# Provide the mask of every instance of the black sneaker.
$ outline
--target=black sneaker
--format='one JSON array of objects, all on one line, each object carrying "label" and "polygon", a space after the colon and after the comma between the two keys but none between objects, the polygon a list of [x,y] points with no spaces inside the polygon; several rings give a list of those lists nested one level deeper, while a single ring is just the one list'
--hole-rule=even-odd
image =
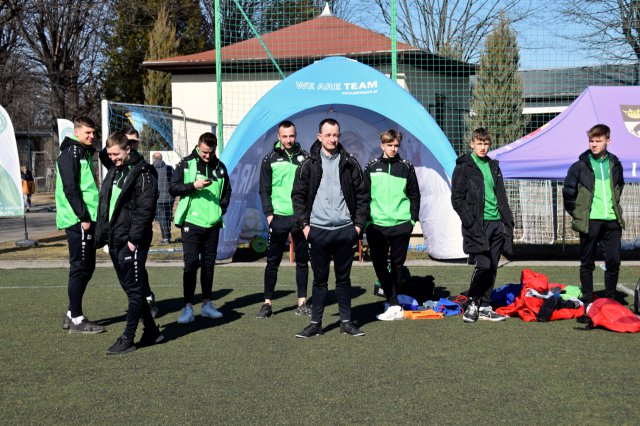
[{"label": "black sneaker", "polygon": [[320,323],[311,323],[300,332],[295,335],[295,337],[300,338],[309,338],[314,336],[318,336],[323,334],[323,331]]},{"label": "black sneaker", "polygon": [[256,318],[267,318],[271,316],[272,316],[272,308],[271,304],[265,303],[264,303],[259,311],[256,315]]},{"label": "black sneaker", "polygon": [[160,343],[164,341],[164,337],[161,333],[158,325],[154,325],[153,327],[149,328],[144,328],[144,330],[140,340],[138,344],[139,347],[142,347],[154,345]]},{"label": "black sneaker", "polygon": [[304,302],[300,305],[298,305],[295,311],[295,315],[299,316],[303,316],[310,317],[311,315],[311,305],[309,305],[305,302]]},{"label": "black sneaker", "polygon": [[66,313],[63,317],[62,324],[62,329],[65,330],[69,330],[72,321],[71,319]]},{"label": "black sneaker", "polygon": [[502,321],[506,321],[507,317],[499,314],[490,307],[481,307],[479,310],[478,319],[481,320],[497,322]]},{"label": "black sneaker", "polygon": [[475,323],[478,319],[479,315],[478,308],[475,302],[471,302],[467,307],[464,313],[463,314],[463,321],[469,323]]},{"label": "black sneaker", "polygon": [[348,334],[356,337],[363,336],[366,334],[359,329],[350,321],[345,321],[340,323],[340,329],[343,334]]},{"label": "black sneaker", "polygon": [[116,341],[111,347],[107,349],[107,355],[113,355],[122,354],[134,351],[136,350],[136,346],[134,345],[132,340],[127,337],[123,335],[123,336],[118,337]]},{"label": "black sneaker", "polygon": [[105,327],[90,321],[85,317],[80,324],[74,324],[72,320],[69,327],[69,334],[97,334],[106,331]]},{"label": "black sneaker", "polygon": [[158,308],[154,298],[150,300],[147,300],[147,303],[149,307],[152,317],[152,318],[156,319],[158,315],[159,311],[159,308]]}]

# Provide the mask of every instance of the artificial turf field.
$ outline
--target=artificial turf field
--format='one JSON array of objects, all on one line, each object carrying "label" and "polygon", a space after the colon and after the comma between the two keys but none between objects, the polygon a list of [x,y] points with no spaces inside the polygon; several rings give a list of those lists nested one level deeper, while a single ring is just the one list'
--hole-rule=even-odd
[{"label": "artificial turf field", "polygon": [[[574,320],[545,323],[525,323],[514,317],[503,323],[464,324],[460,316],[439,320],[376,322],[382,300],[372,294],[373,268],[353,267],[353,318],[368,335],[356,338],[338,333],[335,298],[325,310],[325,335],[305,340],[293,338],[308,322],[292,313],[295,302],[294,267],[281,268],[274,304],[274,316],[264,321],[254,318],[262,302],[262,268],[247,266],[217,266],[213,296],[225,317],[219,320],[201,319],[196,305],[196,322],[185,326],[175,324],[182,305],[181,267],[149,268],[152,287],[158,298],[162,316],[158,320],[168,342],[121,356],[106,356],[105,351],[123,331],[126,300],[111,268],[98,268],[83,300],[86,315],[108,326],[108,332],[94,336],[68,335],[59,325],[65,308],[67,269],[0,270],[0,424],[386,424],[498,424],[637,424],[640,420],[640,376],[637,371],[640,335],[622,334],[602,330],[582,331]],[[471,271],[470,266],[411,267],[412,275],[434,275],[438,295],[456,294],[466,288]],[[537,267],[554,282],[576,283],[578,271],[573,267]],[[520,268],[506,266],[500,269],[496,283],[519,282]],[[620,283],[630,288],[637,280],[640,268],[622,266]],[[602,289],[602,273],[595,273],[596,290]]]}]

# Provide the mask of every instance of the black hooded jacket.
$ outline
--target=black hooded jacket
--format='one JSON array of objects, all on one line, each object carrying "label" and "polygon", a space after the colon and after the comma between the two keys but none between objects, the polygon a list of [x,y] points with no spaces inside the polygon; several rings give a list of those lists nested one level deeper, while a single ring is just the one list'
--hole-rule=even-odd
[{"label": "black hooded jacket", "polygon": [[[457,158],[452,180],[452,190],[451,201],[454,209],[460,217],[462,223],[463,251],[468,254],[485,252],[489,250],[489,243],[485,235],[483,226],[484,222],[484,176],[469,153]],[[504,228],[505,241],[502,252],[507,256],[512,254],[512,248],[514,220],[509,206],[502,176],[498,161],[489,158],[489,164],[495,187],[495,193],[499,211]]]},{"label": "black hooded jacket", "polygon": [[[320,156],[321,142],[317,140],[311,147],[309,155],[297,170],[292,191],[292,197],[295,223],[302,229],[309,224],[312,208],[323,175],[322,166],[322,161]],[[350,213],[352,222],[363,231],[369,212],[368,195],[362,171],[356,158],[345,150],[340,143],[336,148],[339,155],[339,170],[341,187],[345,201]]]},{"label": "black hooded jacket", "polygon": [[[130,158],[127,163],[119,167],[114,166],[110,168],[101,186],[96,233],[98,248],[108,244],[112,247],[121,247],[130,242],[137,246],[152,236],[152,225],[155,215],[158,195],[157,178],[155,168],[146,163],[142,156],[135,151],[131,151]],[[113,213],[109,222],[109,211],[111,190],[114,182],[120,182],[121,192],[115,204]]]}]

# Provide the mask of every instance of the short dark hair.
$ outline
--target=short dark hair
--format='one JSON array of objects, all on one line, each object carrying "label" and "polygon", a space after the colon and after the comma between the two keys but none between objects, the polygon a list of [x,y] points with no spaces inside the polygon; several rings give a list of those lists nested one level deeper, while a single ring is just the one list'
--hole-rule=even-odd
[{"label": "short dark hair", "polygon": [[206,132],[199,136],[198,145],[203,144],[204,144],[212,148],[216,148],[217,146],[217,138],[213,133],[209,132]]},{"label": "short dark hair", "polygon": [[139,140],[139,132],[133,126],[129,126],[123,130],[123,133],[128,136],[133,136],[135,135]]},{"label": "short dark hair", "polygon": [[474,130],[472,136],[472,141],[477,140],[491,143],[492,139],[491,135],[487,129],[481,127]]},{"label": "short dark hair", "polygon": [[390,129],[380,134],[380,139],[383,144],[392,142],[396,140],[397,140],[399,144],[403,139],[403,135],[401,131],[394,129]]},{"label": "short dark hair", "polygon": [[322,131],[322,128],[324,124],[328,124],[332,126],[336,126],[337,125],[340,130],[340,126],[338,122],[334,119],[330,118],[326,118],[321,121],[318,128],[319,133],[323,132]]},{"label": "short dark hair", "polygon": [[295,126],[293,122],[289,120],[285,120],[281,122],[280,122],[278,126],[278,129],[283,128],[287,128],[294,127],[295,129]]},{"label": "short dark hair", "polygon": [[75,129],[82,127],[88,127],[94,129],[96,128],[96,125],[94,121],[90,118],[86,116],[77,116],[73,118],[74,128]]},{"label": "short dark hair", "polygon": [[110,134],[107,139],[106,144],[106,148],[110,148],[117,145],[124,150],[131,147],[131,144],[125,133],[120,131],[117,131]]},{"label": "short dark hair", "polygon": [[610,127],[604,124],[596,124],[587,131],[588,138],[603,136],[607,138],[608,140],[610,137]]}]

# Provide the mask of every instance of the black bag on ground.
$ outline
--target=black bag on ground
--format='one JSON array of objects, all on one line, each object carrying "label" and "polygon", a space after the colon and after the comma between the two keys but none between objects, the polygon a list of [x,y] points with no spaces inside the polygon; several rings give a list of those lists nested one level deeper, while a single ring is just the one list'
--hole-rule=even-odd
[{"label": "black bag on ground", "polygon": [[640,314],[640,279],[639,279],[636,284],[634,291],[634,310],[636,314]]}]

